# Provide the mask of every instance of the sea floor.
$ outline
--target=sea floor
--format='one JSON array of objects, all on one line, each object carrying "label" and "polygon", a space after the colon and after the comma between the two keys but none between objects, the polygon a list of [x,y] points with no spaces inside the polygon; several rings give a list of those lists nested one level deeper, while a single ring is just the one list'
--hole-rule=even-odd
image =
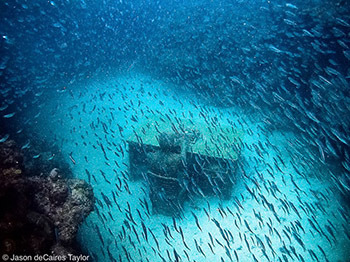
[{"label": "sea floor", "polygon": [[[179,261],[348,261],[350,244],[344,232],[344,225],[348,226],[347,216],[342,213],[341,202],[331,188],[330,172],[336,172],[319,160],[317,152],[290,130],[273,129],[261,115],[246,114],[239,108],[216,108],[196,99],[194,94],[182,91],[171,85],[136,72],[130,72],[126,75],[107,78],[97,77],[64,92],[57,92],[54,102],[46,103],[43,112],[37,121],[43,134],[55,136],[71,166],[74,176],[90,181],[97,199],[96,207],[99,211],[91,213],[80,229],[79,238],[84,248],[101,261],[176,261],[176,255]],[[207,109],[207,117],[215,117],[229,125],[227,118],[245,131],[243,139],[244,146],[240,158],[244,170],[237,170],[238,182],[233,188],[230,199],[221,200],[217,197],[196,198],[184,204],[184,215],[182,219],[176,218],[176,229],[172,217],[156,214],[148,215],[143,201],[147,201],[152,214],[152,206],[148,195],[149,189],[144,181],[131,181],[126,178],[129,160],[125,140],[144,117],[158,111],[165,112],[174,111],[183,118],[191,117],[199,123],[206,124],[200,113],[203,108]],[[108,206],[101,193],[108,197],[112,203]],[[198,217],[199,228],[191,211]],[[70,153],[76,164],[69,158]],[[121,191],[116,187],[121,183]],[[141,222],[146,226],[146,234]],[[116,196],[116,205],[112,191]],[[183,237],[179,232],[181,226]],[[131,215],[135,223],[130,221]]]}]

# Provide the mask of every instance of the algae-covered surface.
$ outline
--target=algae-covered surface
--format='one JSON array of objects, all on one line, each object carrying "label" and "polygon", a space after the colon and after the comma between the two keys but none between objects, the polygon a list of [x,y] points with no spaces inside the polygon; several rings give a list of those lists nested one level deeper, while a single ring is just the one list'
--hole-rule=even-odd
[{"label": "algae-covered surface", "polygon": [[198,134],[195,140],[191,143],[188,149],[188,151],[202,155],[213,157],[222,158],[230,160],[237,160],[239,154],[243,136],[244,135],[243,131],[232,127],[206,121],[196,122],[188,119],[184,119],[176,117],[172,117],[168,115],[164,116],[154,114],[146,117],[138,123],[133,133],[129,136],[129,140],[137,143],[141,143],[149,145],[158,146],[158,141],[157,137],[162,133],[177,133],[183,135],[194,133]]}]

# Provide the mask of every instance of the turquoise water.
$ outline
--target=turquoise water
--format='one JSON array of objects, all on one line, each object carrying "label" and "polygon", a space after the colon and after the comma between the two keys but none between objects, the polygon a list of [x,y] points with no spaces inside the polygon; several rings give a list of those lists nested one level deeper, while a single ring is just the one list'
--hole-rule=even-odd
[{"label": "turquoise water", "polygon": [[[60,167],[64,175],[82,179],[91,184],[96,198],[94,210],[80,227],[77,240],[83,251],[90,256],[89,261],[244,261],[350,261],[349,205],[350,193],[350,66],[350,7],[347,1],[207,1],[71,1],[18,1],[0,2],[0,144],[13,140],[36,168],[39,176],[43,167]],[[176,125],[182,119],[193,122],[198,129],[209,127],[217,135],[208,142],[220,153],[226,141],[220,126],[242,131],[238,158],[232,162],[215,160],[230,166],[226,174],[233,183],[221,179],[214,163],[197,154],[190,171],[177,170],[178,194],[186,199],[175,212],[158,212],[171,206],[165,186],[155,186],[151,168],[143,166],[139,179],[133,179],[128,142],[150,117],[160,116]],[[155,150],[140,146],[144,143],[138,138],[137,143],[145,152],[144,163]],[[216,180],[212,181],[204,169],[214,171]],[[199,167],[205,177],[194,177]],[[182,168],[188,165],[181,151]],[[225,189],[230,193],[224,198],[220,192]],[[212,185],[204,191],[202,184]],[[195,129],[185,135],[196,135]]]},{"label": "turquoise water", "polygon": [[[259,261],[278,261],[284,257],[291,261],[301,260],[298,256],[302,256],[305,262],[314,260],[309,250],[313,251],[320,261],[324,261],[325,257],[319,247],[321,247],[329,261],[342,261],[349,255],[344,247],[350,244],[343,231],[343,225],[347,224],[346,217],[342,216],[343,204],[333,191],[330,173],[336,171],[320,161],[318,154],[301,136],[290,130],[268,129],[268,124],[259,113],[246,113],[240,107],[220,108],[206,105],[194,98],[193,94],[177,91],[174,86],[135,71],[108,79],[98,77],[88,80],[83,85],[72,88],[74,98],[67,92],[59,94],[58,107],[51,115],[51,119],[58,119],[63,121],[53,121],[47,126],[45,113],[41,115],[38,125],[44,125],[44,133],[57,136],[58,141],[62,141],[62,149],[76,177],[89,181],[85,169],[97,179],[90,178],[96,196],[103,204],[96,204],[97,212],[93,212],[82,225],[79,234],[79,239],[85,249],[99,261],[110,261],[114,259],[124,261],[163,261],[175,261],[174,249],[183,261],[199,261],[236,261],[235,252],[240,261],[253,261],[254,257]],[[229,119],[246,130],[243,140],[245,146],[239,159],[244,165],[246,177],[237,172],[238,182],[233,188],[230,199],[222,200],[212,195],[204,198],[197,197],[185,203],[183,217],[175,219],[177,227],[182,229],[186,247],[180,234],[175,229],[172,216],[152,214],[152,205],[148,197],[149,187],[145,181],[133,181],[123,178],[122,172],[128,172],[129,159],[125,139],[139,123],[132,122],[130,117],[151,114],[151,110],[164,112],[175,110],[177,114],[189,117],[191,112],[198,123],[205,124],[204,118],[200,116],[201,109],[205,106],[211,109],[210,117],[216,117],[224,123]],[[224,246],[228,245],[212,219],[216,219],[223,230],[230,232],[228,239],[229,245],[228,252]],[[125,155],[116,156],[113,144],[122,145]],[[253,148],[259,141],[263,145],[262,156]],[[112,201],[112,207],[108,207],[104,201],[101,192]],[[103,143],[109,161],[105,160],[104,154],[98,144]],[[312,227],[309,220],[320,230],[324,232],[328,239]],[[152,215],[149,215],[142,201],[147,201]],[[128,219],[128,203],[135,225]],[[149,231],[146,239],[141,223],[142,221]],[[120,192],[115,186],[119,179],[123,182]],[[113,192],[119,193],[116,199],[120,210],[113,201]],[[273,206],[276,216],[266,203],[262,195]],[[119,135],[118,124],[124,128],[123,137]],[[293,236],[294,229],[303,244],[299,243]],[[72,163],[67,156],[72,152],[76,164]],[[192,212],[197,216],[201,231],[197,226]],[[326,230],[330,226],[337,240]],[[245,185],[254,193],[256,199],[250,194]],[[203,252],[197,251],[195,240]],[[104,131],[102,123],[106,123],[108,128]],[[165,235],[164,227],[171,231]],[[100,170],[104,171],[106,179],[101,175]],[[131,106],[140,102],[139,108]],[[100,232],[102,239],[98,235],[96,226]],[[209,233],[213,236],[213,245]],[[127,249],[128,258],[123,248]],[[126,184],[131,192],[125,189]],[[93,122],[95,128],[90,127]],[[294,211],[291,203],[296,207]]]}]

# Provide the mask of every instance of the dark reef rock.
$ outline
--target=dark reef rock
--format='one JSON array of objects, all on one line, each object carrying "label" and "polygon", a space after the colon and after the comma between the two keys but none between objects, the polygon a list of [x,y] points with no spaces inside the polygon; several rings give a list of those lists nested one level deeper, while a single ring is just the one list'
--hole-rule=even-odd
[{"label": "dark reef rock", "polygon": [[[57,145],[45,140],[44,141],[31,139],[31,143],[29,148],[22,150],[23,156],[23,163],[26,175],[31,176],[39,176],[42,174],[47,174],[54,168],[59,168],[62,174],[67,178],[73,177],[68,163],[64,159],[64,157],[61,151]],[[32,157],[38,155],[40,156],[37,159]]]},{"label": "dark reef rock", "polygon": [[49,218],[54,224],[56,230],[58,240],[66,245],[70,245],[74,239],[78,229],[78,226],[93,209],[93,195],[92,188],[84,181],[76,179],[68,179],[70,180],[62,179],[53,180],[50,178],[42,183],[42,190],[35,196],[37,208]]},{"label": "dark reef rock", "polygon": [[4,175],[9,174],[9,175],[14,174],[20,174],[22,173],[23,165],[23,156],[19,150],[17,146],[13,140],[9,140],[1,145],[0,150],[0,165],[1,171]]},{"label": "dark reef rock", "polygon": [[0,145],[0,253],[13,254],[48,254],[52,252],[56,254],[78,253],[75,237],[79,226],[93,209],[94,203],[94,196],[91,186],[82,180],[62,178],[63,176],[58,169],[54,169],[46,176],[30,176],[24,167],[22,153],[13,141],[8,141]]}]

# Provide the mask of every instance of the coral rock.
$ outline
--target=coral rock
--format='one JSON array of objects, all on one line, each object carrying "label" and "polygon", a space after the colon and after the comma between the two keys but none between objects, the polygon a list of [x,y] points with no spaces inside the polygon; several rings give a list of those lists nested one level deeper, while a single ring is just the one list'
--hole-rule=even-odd
[{"label": "coral rock", "polygon": [[94,203],[94,196],[91,186],[84,181],[77,179],[64,179],[59,170],[55,168],[46,176],[31,176],[24,167],[23,162],[23,157],[19,149],[13,141],[8,141],[0,145],[0,248],[0,253],[15,254],[23,253],[29,255],[54,253],[58,254],[79,253],[71,246],[75,246],[75,237],[79,226],[93,209]]}]

